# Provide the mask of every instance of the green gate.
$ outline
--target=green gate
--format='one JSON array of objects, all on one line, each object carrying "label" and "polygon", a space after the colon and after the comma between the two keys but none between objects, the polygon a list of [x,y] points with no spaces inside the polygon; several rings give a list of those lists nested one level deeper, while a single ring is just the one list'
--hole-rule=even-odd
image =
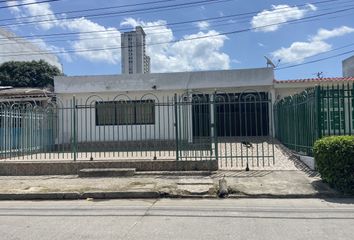
[{"label": "green gate", "polygon": [[274,163],[274,148],[272,134],[272,122],[271,99],[269,94],[264,92],[245,91],[241,93],[204,93],[194,92],[171,96],[163,96],[150,93],[133,98],[123,94],[105,98],[95,95],[84,98],[71,97],[64,99],[56,97],[43,106],[33,106],[26,104],[19,107],[4,105],[0,108],[0,132],[1,158],[5,159],[70,160],[145,160],[200,161],[218,161],[220,168],[234,169],[270,166]]},{"label": "green gate", "polygon": [[241,93],[224,93],[202,94],[199,93],[186,95],[179,98],[175,97],[176,101],[176,121],[177,125],[176,130],[178,159],[185,160],[191,160],[214,159],[218,160],[220,169],[239,169],[256,167],[259,168],[275,165],[273,133],[272,100],[269,93],[249,90]]}]

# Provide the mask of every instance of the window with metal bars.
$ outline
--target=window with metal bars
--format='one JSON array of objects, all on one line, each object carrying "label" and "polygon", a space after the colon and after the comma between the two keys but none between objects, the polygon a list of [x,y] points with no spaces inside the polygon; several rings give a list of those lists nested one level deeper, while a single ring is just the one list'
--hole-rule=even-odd
[{"label": "window with metal bars", "polygon": [[136,100],[134,101],[115,101],[97,102],[95,107],[96,111],[96,126],[111,125],[138,125],[155,124],[155,100]]}]

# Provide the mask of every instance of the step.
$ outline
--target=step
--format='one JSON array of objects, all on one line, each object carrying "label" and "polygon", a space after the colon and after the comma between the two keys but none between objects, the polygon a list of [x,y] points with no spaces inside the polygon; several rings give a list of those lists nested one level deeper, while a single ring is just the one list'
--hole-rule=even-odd
[{"label": "step", "polygon": [[86,169],[81,169],[79,172],[79,177],[127,177],[134,176],[136,168],[88,168]]},{"label": "step", "polygon": [[209,171],[138,171],[134,174],[140,176],[147,176],[152,175],[152,176],[156,175],[161,176],[211,176],[213,172]]}]

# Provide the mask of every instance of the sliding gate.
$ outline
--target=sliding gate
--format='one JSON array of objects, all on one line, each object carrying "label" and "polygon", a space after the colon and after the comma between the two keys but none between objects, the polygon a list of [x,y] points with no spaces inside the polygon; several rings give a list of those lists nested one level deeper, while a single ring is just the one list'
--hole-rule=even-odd
[{"label": "sliding gate", "polygon": [[176,112],[178,119],[177,123],[176,134],[178,141],[177,147],[178,159],[183,160],[218,160],[220,169],[243,169],[255,167],[260,168],[273,165],[275,164],[274,152],[273,131],[272,103],[270,94],[265,92],[246,91],[242,93],[233,93],[195,94],[183,97],[183,100],[178,102]]}]

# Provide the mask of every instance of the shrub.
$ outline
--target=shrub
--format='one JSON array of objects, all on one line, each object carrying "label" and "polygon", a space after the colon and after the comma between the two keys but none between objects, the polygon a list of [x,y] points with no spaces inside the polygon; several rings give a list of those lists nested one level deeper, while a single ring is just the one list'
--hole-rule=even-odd
[{"label": "shrub", "polygon": [[333,136],[331,137],[326,137],[317,141],[314,146],[314,155],[318,170],[321,175],[322,179],[328,183],[333,187],[344,193],[354,194],[354,136]]}]

